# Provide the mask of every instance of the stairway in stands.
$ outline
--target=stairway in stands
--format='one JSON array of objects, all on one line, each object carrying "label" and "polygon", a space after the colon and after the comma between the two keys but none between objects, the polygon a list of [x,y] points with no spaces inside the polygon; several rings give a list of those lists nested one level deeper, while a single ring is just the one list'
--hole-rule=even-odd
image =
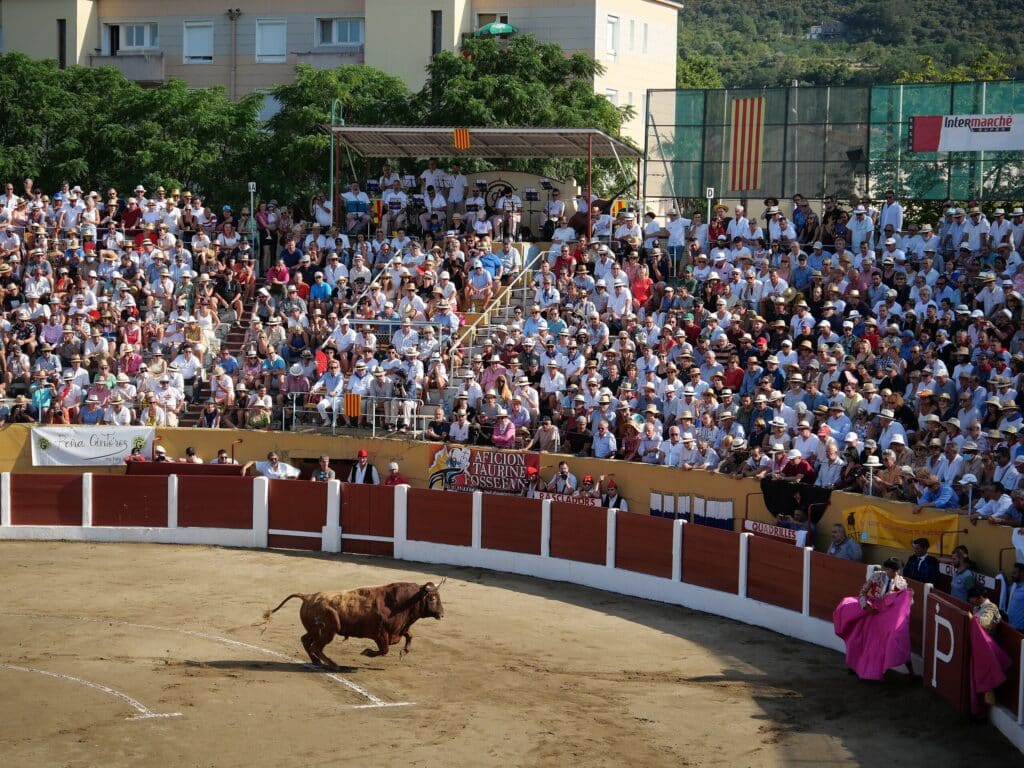
[{"label": "stairway in stands", "polygon": [[[242,316],[233,323],[221,343],[222,348],[226,347],[237,360],[242,363],[241,351],[246,329],[249,325],[255,300],[244,299]],[[199,415],[204,403],[210,396],[209,378],[212,374],[212,365],[208,365],[206,369],[207,380],[203,384],[196,404],[188,405],[179,418],[179,427],[193,427],[198,423]]]}]

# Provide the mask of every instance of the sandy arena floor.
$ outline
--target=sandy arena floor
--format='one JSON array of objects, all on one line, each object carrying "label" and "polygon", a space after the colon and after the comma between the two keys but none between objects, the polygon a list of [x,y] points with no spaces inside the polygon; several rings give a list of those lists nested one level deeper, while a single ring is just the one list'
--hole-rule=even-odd
[{"label": "sandy arena floor", "polygon": [[[379,559],[192,547],[187,546],[0,543],[0,691],[0,751],[5,766],[217,766],[402,765],[425,766],[651,766],[882,765],[1024,765],[1024,759],[992,727],[961,722],[938,698],[897,678],[885,684],[865,684],[847,675],[837,654],[743,625],[677,608],[571,586],[463,568],[419,566]],[[401,580],[425,581],[446,574],[444,621],[419,621],[410,657],[363,658],[364,639],[332,643],[326,651],[345,668],[334,678],[303,664],[297,600],[283,608],[263,636],[255,626],[263,610],[293,591],[345,588]]]}]

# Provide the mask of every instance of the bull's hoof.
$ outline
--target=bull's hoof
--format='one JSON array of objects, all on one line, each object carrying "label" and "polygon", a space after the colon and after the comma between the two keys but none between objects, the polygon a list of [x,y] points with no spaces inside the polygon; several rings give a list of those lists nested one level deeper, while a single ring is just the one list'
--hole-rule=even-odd
[{"label": "bull's hoof", "polygon": [[375,649],[367,648],[362,651],[363,656],[371,657],[375,657],[379,655],[379,652]]}]

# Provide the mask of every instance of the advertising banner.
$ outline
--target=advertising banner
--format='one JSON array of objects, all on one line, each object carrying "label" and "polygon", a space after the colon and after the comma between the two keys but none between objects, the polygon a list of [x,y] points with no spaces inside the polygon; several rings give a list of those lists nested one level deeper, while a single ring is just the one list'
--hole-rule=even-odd
[{"label": "advertising banner", "polygon": [[536,498],[543,499],[548,499],[574,505],[593,507],[601,507],[601,498],[587,495],[580,495],[576,494],[570,495],[561,494],[550,492],[539,492]]},{"label": "advertising banner", "polygon": [[435,490],[476,491],[511,494],[520,493],[526,484],[526,471],[529,466],[539,470],[539,453],[497,451],[461,445],[430,445],[430,463],[428,471],[428,488]]},{"label": "advertising banner", "polygon": [[156,429],[149,427],[38,426],[31,429],[32,466],[107,466],[122,465],[134,447],[139,447],[147,458],[151,455]]},{"label": "advertising banner", "polygon": [[876,544],[906,550],[913,539],[923,537],[938,543],[939,551],[935,554],[949,554],[958,545],[958,533],[961,520],[956,514],[945,515],[925,520],[907,520],[892,515],[882,509],[872,505],[864,505],[852,508],[847,513],[847,521],[853,520],[854,533],[850,533],[860,544]]},{"label": "advertising banner", "polygon": [[917,116],[911,118],[908,133],[911,152],[1006,151],[1024,150],[1024,114],[1003,113],[984,115]]},{"label": "advertising banner", "polygon": [[807,546],[807,530],[795,530],[751,519],[743,519],[743,531],[785,542],[801,547]]}]

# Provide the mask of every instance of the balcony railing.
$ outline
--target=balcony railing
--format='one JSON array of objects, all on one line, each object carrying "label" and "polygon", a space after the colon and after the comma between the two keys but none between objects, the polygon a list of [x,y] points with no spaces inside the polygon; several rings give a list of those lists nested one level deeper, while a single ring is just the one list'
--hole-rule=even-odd
[{"label": "balcony railing", "polygon": [[152,83],[157,84],[165,82],[165,57],[163,51],[154,51],[143,53],[130,53],[120,52],[116,55],[90,55],[90,65],[94,67],[109,66],[119,70],[127,79],[140,83]]}]

